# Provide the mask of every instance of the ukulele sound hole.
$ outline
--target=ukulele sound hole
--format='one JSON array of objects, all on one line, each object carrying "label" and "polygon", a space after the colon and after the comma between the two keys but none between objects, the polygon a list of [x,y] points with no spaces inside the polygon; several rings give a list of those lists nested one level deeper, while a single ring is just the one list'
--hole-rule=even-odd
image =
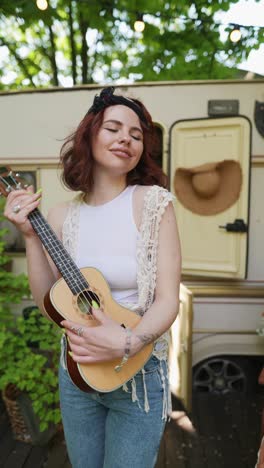
[{"label": "ukulele sound hole", "polygon": [[99,298],[93,291],[89,290],[85,290],[78,294],[77,303],[78,307],[81,313],[91,315],[92,313],[92,307],[96,308],[100,308],[100,300]]}]

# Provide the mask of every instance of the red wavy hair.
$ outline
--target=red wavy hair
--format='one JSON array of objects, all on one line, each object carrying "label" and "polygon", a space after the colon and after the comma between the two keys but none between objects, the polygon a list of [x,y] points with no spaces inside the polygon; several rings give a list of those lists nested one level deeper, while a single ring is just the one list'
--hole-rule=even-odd
[{"label": "red wavy hair", "polygon": [[[94,161],[92,153],[92,136],[97,134],[102,124],[105,108],[96,114],[90,113],[85,116],[74,133],[67,137],[61,149],[60,156],[63,169],[62,178],[64,185],[74,191],[80,191],[84,193],[89,193],[93,186],[93,169]],[[140,160],[135,168],[127,174],[127,185],[157,185],[167,187],[167,176],[155,161],[152,156],[153,150],[157,142],[154,127],[151,116],[145,107],[139,100],[132,99],[142,110],[147,121],[147,125],[141,121],[143,136],[144,149]]]}]

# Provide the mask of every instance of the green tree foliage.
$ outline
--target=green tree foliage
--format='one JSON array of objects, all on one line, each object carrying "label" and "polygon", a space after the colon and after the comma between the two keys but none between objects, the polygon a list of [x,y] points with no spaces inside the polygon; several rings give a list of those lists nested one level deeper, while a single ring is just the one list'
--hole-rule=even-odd
[{"label": "green tree foliage", "polygon": [[[115,81],[119,79],[128,80],[166,80],[232,78],[236,74],[235,66],[246,58],[252,48],[257,48],[264,41],[263,30],[256,28],[242,29],[242,39],[236,44],[232,44],[229,39],[220,40],[220,31],[223,26],[217,23],[217,12],[229,10],[230,0],[197,0],[190,2],[183,1],[149,0],[49,0],[49,8],[43,12],[38,9],[34,0],[0,0],[0,57],[3,56],[0,71],[0,88],[38,87],[45,86],[67,86],[97,82]],[[143,34],[135,32],[133,26],[138,12],[143,13],[146,26]],[[231,30],[232,25],[225,25],[226,32]]]}]

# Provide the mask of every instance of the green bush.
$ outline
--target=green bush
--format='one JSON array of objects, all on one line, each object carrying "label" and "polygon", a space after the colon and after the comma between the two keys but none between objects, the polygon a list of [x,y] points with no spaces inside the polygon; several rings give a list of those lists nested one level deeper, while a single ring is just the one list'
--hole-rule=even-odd
[{"label": "green bush", "polygon": [[[28,280],[26,274],[16,275],[5,268],[11,259],[5,254],[3,237],[7,230],[0,229],[0,390],[4,390],[8,384],[13,384],[20,390],[28,394],[32,402],[33,408],[40,421],[40,431],[45,430],[51,422],[57,424],[60,420],[57,371],[60,349],[60,331],[58,327],[41,315],[40,311],[34,307],[30,308],[28,316],[22,316],[16,317],[12,312],[12,305],[21,304],[22,299],[30,295]],[[0,200],[0,222],[1,220],[1,208],[2,200]]]},{"label": "green bush", "polygon": [[[28,297],[30,293],[29,288],[28,280],[25,274],[15,275],[11,272],[8,271],[7,267],[10,262],[10,258],[5,252],[5,244],[4,237],[8,229],[0,229],[0,313],[1,325],[6,325],[6,321],[12,320],[12,316],[10,310],[11,305],[20,303],[23,297]],[[0,198],[0,223],[4,218],[2,214],[4,206],[4,199]]]},{"label": "green bush", "polygon": [[42,431],[46,429],[50,423],[58,423],[60,419],[57,372],[60,348],[59,343],[59,329],[40,314],[39,309],[34,309],[27,320],[23,316],[13,319],[13,327],[11,327],[9,322],[8,327],[1,326],[0,335],[0,389],[4,389],[9,383],[13,384],[20,390],[27,393],[32,402],[33,408],[40,421],[40,430]]}]

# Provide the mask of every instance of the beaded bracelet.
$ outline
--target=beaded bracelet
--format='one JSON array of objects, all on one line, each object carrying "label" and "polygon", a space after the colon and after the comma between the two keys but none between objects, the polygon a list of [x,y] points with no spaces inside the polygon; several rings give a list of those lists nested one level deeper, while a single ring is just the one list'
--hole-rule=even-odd
[{"label": "beaded bracelet", "polygon": [[131,341],[132,332],[130,328],[126,328],[125,330],[126,332],[125,351],[124,355],[119,365],[115,366],[115,370],[116,372],[120,372],[124,364],[128,361],[130,353]]}]

